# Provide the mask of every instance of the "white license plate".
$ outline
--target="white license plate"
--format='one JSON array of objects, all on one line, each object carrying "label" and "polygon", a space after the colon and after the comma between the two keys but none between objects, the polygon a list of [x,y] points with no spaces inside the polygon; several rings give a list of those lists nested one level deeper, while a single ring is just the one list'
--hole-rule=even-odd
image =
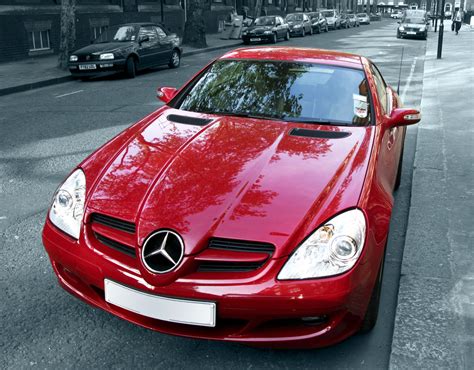
[{"label": "white license plate", "polygon": [[180,299],[159,296],[150,294],[128,287],[122,285],[110,280],[106,279],[104,281],[105,299],[107,302],[125,309],[148,317],[171,322],[193,325],[212,327],[216,326],[216,303],[212,302],[184,300]]},{"label": "white license plate", "polygon": [[79,69],[82,70],[95,70],[97,68],[96,65],[97,64],[88,64],[84,65],[79,65]]},{"label": "white license plate", "polygon": [[416,32],[410,31],[408,31],[407,34],[410,35],[416,35]]},{"label": "white license plate", "polygon": [[251,38],[250,41],[252,42],[256,42],[261,41],[261,38]]}]

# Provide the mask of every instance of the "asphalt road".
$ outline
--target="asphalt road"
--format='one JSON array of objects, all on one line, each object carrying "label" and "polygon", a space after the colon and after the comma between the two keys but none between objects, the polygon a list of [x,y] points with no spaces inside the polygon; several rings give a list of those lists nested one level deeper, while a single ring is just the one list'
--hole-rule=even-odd
[{"label": "asphalt road", "polygon": [[[210,60],[222,54],[224,50],[190,57],[182,60],[182,67],[176,70],[161,68],[142,74],[132,80],[117,76],[86,82],[76,81],[0,98],[0,253],[2,264],[0,271],[0,313],[1,317],[0,368],[49,367],[89,367],[246,368],[387,368],[389,359],[409,204],[413,161],[417,131],[415,127],[409,129],[406,140],[402,184],[397,193],[387,253],[379,322],[371,334],[355,336],[338,345],[325,349],[302,351],[280,351],[256,349],[227,343],[203,341],[167,336],[135,326],[89,306],[68,294],[59,287],[41,242],[41,229],[52,194],[59,183],[75,165],[92,151],[122,130],[160,105],[155,96],[156,86],[180,86]],[[404,60],[400,92],[407,106],[420,106],[425,46],[425,41],[395,39],[395,22],[384,21],[354,29],[334,31],[327,34],[292,39],[279,45],[294,45],[341,50],[363,54],[376,62],[388,82],[396,87],[401,50],[404,46]]]}]

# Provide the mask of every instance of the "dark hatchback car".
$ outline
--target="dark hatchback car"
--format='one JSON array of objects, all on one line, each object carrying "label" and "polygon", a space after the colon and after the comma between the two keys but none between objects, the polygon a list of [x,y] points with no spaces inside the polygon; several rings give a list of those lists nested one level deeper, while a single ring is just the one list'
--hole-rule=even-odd
[{"label": "dark hatchback car", "polygon": [[311,13],[307,13],[307,14],[310,19],[312,24],[313,32],[317,33],[324,32],[328,32],[329,28],[328,27],[327,21],[323,14],[320,12],[309,12]]},{"label": "dark hatchback car", "polygon": [[263,16],[255,19],[246,30],[243,31],[242,36],[243,43],[247,45],[254,42],[269,42],[276,43],[281,37],[288,41],[290,37],[290,32],[288,24],[279,16]]},{"label": "dark hatchback car", "polygon": [[302,13],[293,13],[287,15],[285,19],[289,26],[291,36],[298,36],[298,35],[303,37],[307,34],[313,34],[312,23],[310,19],[306,14]]},{"label": "dark hatchback car", "polygon": [[182,51],[180,44],[180,39],[174,34],[170,34],[160,25],[149,23],[134,23],[109,27],[90,45],[75,51],[69,58],[69,69],[72,75],[84,79],[93,76],[120,72],[124,72],[131,78],[135,77],[136,71],[161,65],[167,65],[171,68],[179,68]]}]

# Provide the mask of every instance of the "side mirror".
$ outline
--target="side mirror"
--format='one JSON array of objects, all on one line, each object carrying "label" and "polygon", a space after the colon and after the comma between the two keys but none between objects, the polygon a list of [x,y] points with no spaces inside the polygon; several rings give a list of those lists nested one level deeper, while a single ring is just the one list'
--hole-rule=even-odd
[{"label": "side mirror", "polygon": [[176,95],[178,90],[176,88],[168,87],[162,87],[157,89],[157,98],[162,101],[166,104],[170,102],[175,96]]},{"label": "side mirror", "polygon": [[418,123],[421,119],[421,112],[415,109],[405,108],[397,108],[392,111],[388,124],[391,127],[402,126],[406,126]]}]

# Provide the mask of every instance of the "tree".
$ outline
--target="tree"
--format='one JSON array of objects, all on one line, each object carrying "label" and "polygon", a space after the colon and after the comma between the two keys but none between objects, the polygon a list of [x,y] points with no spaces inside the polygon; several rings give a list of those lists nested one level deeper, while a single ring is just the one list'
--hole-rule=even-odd
[{"label": "tree", "polygon": [[187,3],[188,7],[183,39],[183,43],[192,46],[196,47],[201,48],[207,47],[206,37],[205,33],[206,27],[205,21],[203,15],[204,11],[210,10],[210,0],[188,0]]},{"label": "tree", "polygon": [[59,51],[58,64],[60,68],[65,69],[67,68],[68,60],[70,52],[74,50],[76,38],[76,28],[75,24],[76,12],[76,0],[61,0],[60,19],[60,40]]}]

